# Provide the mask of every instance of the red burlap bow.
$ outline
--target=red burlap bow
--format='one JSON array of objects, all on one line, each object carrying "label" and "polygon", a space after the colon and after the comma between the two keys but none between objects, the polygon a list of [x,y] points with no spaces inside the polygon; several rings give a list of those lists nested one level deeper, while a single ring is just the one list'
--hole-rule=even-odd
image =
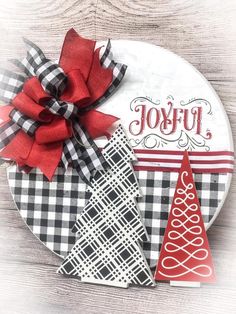
[{"label": "red burlap bow", "polygon": [[[25,82],[22,91],[14,98],[9,106],[5,106],[0,115],[3,124],[9,121],[9,113],[15,108],[30,118],[40,123],[40,125],[37,129],[33,137],[20,130],[7,146],[0,152],[0,156],[14,160],[19,166],[38,167],[46,176],[50,181],[61,159],[64,141],[73,135],[73,119],[67,120],[62,116],[53,114],[45,107],[45,103],[54,97],[45,92],[37,77],[32,77]],[[66,35],[62,49],[59,64],[64,71],[67,77],[67,82],[65,90],[57,100],[73,103],[78,109],[84,109],[93,103],[103,95],[112,81],[112,69],[101,67],[99,56],[99,48],[95,50],[95,41],[81,38],[72,28]],[[88,132],[92,138],[107,135],[107,129],[119,118],[109,115],[107,115],[95,110],[78,113],[79,122]]]}]

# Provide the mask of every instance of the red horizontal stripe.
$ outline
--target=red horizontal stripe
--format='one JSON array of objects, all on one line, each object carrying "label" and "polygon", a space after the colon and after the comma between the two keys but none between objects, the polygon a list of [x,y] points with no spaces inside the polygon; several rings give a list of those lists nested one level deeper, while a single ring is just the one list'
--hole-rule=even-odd
[{"label": "red horizontal stripe", "polygon": [[[181,163],[182,161],[182,159],[168,159],[150,158],[145,158],[142,157],[138,158],[138,161],[151,162],[155,162],[172,163]],[[201,164],[219,164],[223,163],[234,164],[234,161],[232,160],[227,160],[221,159],[223,160],[190,160],[190,163]]]},{"label": "red horizontal stripe", "polygon": [[[167,151],[161,150],[135,149],[134,150],[135,153],[146,154],[155,154],[174,155],[178,155],[182,156],[184,152],[185,151],[173,151],[169,150]],[[230,151],[216,151],[206,152],[204,151],[200,152],[196,152],[190,151],[188,152],[189,156],[219,156],[221,155],[234,156],[234,152]]]},{"label": "red horizontal stripe", "polygon": [[[159,167],[141,166],[133,166],[134,170],[139,171],[154,171],[171,172],[179,172],[179,170],[180,168]],[[233,173],[233,169],[227,168],[208,169],[200,169],[192,168],[192,171],[195,173]]]}]

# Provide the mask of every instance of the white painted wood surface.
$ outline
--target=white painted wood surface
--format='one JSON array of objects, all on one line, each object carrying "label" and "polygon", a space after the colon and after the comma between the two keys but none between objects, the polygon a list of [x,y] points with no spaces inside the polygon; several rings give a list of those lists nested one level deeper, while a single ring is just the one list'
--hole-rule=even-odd
[{"label": "white painted wood surface", "polygon": [[[236,0],[136,0],[131,1],[115,0],[86,0],[82,1],[70,0],[0,0],[0,66],[10,68],[7,59],[25,55],[25,49],[21,39],[22,35],[33,40],[47,52],[48,57],[55,58],[60,48],[65,32],[72,26],[83,35],[99,40],[107,39],[106,37],[142,40],[162,46],[173,51],[186,59],[205,75],[219,94],[228,114],[235,138],[236,130]],[[234,177],[229,195],[219,216],[208,233],[214,259],[218,281],[216,285],[205,285],[199,289],[172,287],[164,283],[159,283],[155,289],[148,289],[133,287],[127,290],[81,283],[76,279],[67,279],[55,273],[61,261],[42,245],[29,231],[16,210],[7,185],[5,170],[1,168],[0,175],[0,314],[71,313],[167,313],[225,313],[230,314],[236,312],[236,211],[234,207],[236,198],[236,185]]]}]

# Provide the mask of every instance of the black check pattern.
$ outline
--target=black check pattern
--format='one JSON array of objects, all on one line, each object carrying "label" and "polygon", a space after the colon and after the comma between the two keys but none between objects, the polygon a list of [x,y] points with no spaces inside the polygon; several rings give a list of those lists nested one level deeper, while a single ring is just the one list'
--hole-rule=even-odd
[{"label": "black check pattern", "polygon": [[65,174],[64,168],[58,168],[51,181],[48,181],[39,170],[34,169],[28,174],[20,171],[15,166],[8,172],[9,181],[16,204],[19,209],[21,214],[25,221],[32,231],[49,249],[62,256],[66,256],[68,251],[71,249],[75,242],[75,234],[70,231],[76,221],[78,213],[80,213],[84,207],[89,195],[86,191],[86,185],[78,175],[76,171],[69,166]]},{"label": "black check pattern", "polygon": [[54,114],[62,116],[66,119],[68,120],[69,119],[74,115],[78,114],[78,108],[72,103],[61,101],[54,98],[53,98],[48,101],[47,102],[45,106],[48,110]]},{"label": "black check pattern", "polygon": [[90,186],[90,178],[92,174],[93,174],[95,170],[103,170],[108,166],[101,152],[95,143],[88,134],[78,123],[79,122],[74,122],[73,127],[74,132],[74,136],[66,141],[65,140],[62,156],[61,163],[66,170],[70,163],[76,170],[80,177]]},{"label": "black check pattern", "polygon": [[[129,161],[136,159],[131,154],[131,148],[127,145],[128,141],[121,126],[119,126],[110,140],[104,150],[110,167],[109,171],[97,171],[91,182],[92,195],[82,213],[78,218],[73,230],[80,235],[78,240],[64,261],[58,271],[63,274],[77,276],[83,278],[109,281],[111,285],[115,282],[121,282],[127,284],[135,284],[153,286],[154,282],[152,275],[138,242],[148,240],[137,205],[134,199],[140,195],[139,187],[132,168]],[[118,164],[118,167],[111,166],[116,160]]]},{"label": "black check pattern", "polygon": [[37,76],[42,86],[45,90],[47,92],[51,95],[56,96],[60,96],[64,90],[66,86],[67,77],[61,67],[57,63],[47,59],[42,51],[39,47],[29,40],[24,38],[24,41],[27,46],[27,55],[22,61],[16,60],[11,60],[13,63],[25,72],[27,76]]},{"label": "black check pattern", "polygon": [[11,117],[12,121],[16,123],[24,132],[31,136],[33,136],[35,132],[40,125],[37,121],[34,120],[29,118],[25,115],[23,114],[19,111],[15,109],[13,109],[10,114],[9,116]]},{"label": "black check pattern", "polygon": [[0,128],[0,149],[2,149],[15,137],[16,133],[20,131],[20,127],[12,121],[10,121]]},{"label": "black check pattern", "polygon": [[12,59],[11,62],[22,70],[28,77],[35,76],[35,71],[40,65],[44,59],[46,59],[44,54],[42,50],[39,47],[29,40],[25,38],[23,38],[25,45],[26,43],[27,49],[27,56],[22,60]]},{"label": "black check pattern", "polygon": [[[31,230],[46,246],[60,256],[65,257],[72,248],[76,240],[76,236],[71,230],[75,223],[78,216],[86,205],[90,195],[87,191],[86,185],[78,175],[77,171],[71,167],[68,167],[66,173],[63,168],[58,168],[55,175],[50,183],[39,170],[34,169],[28,174],[20,172],[15,165],[8,170],[9,183],[13,197],[19,210],[21,215]],[[135,171],[136,175],[138,179],[142,195],[137,201],[150,241],[143,244],[143,249],[148,262],[151,267],[155,267],[163,237],[176,184],[178,174],[176,173],[141,171]],[[226,188],[227,174],[195,174],[194,178],[201,206],[202,215],[205,223],[209,223],[214,215],[219,205],[223,200]]]},{"label": "black check pattern", "polygon": [[66,86],[67,80],[67,78],[64,72],[60,66],[54,62],[50,60],[46,59],[44,59],[41,64],[37,67],[35,73],[45,90],[47,92],[51,95],[58,97],[62,94]]},{"label": "black check pattern", "polygon": [[104,52],[100,60],[101,64],[104,68],[110,68],[113,72],[113,79],[111,84],[107,90],[102,97],[99,98],[99,99],[89,106],[84,109],[86,110],[90,110],[91,108],[95,108],[99,106],[111,96],[117,89],[120,85],[123,79],[127,69],[127,65],[123,64],[117,63],[113,60],[113,55],[111,51],[111,43],[109,39],[108,42]]},{"label": "black check pattern", "polygon": [[8,70],[0,70],[0,100],[4,102],[5,103],[9,104],[12,100],[22,89],[24,83],[26,79],[26,77],[20,74],[15,73]]}]

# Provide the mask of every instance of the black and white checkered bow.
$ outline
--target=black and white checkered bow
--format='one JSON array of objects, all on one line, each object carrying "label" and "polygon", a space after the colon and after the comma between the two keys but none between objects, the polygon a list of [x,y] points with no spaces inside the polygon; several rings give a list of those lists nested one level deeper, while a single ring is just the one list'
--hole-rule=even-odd
[{"label": "black and white checkered bow", "polygon": [[[32,42],[26,39],[24,39],[28,49],[26,57],[22,60],[11,60],[16,66],[23,70],[24,74],[17,74],[13,72],[5,70],[0,72],[0,99],[6,103],[10,104],[17,94],[22,91],[25,80],[30,77],[36,76],[39,80],[44,90],[53,97],[49,100],[45,102],[44,106],[52,113],[56,115],[62,116],[66,119],[73,119],[73,123],[74,137],[65,141],[61,161],[62,166],[65,168],[70,164],[76,169],[83,180],[88,184],[92,172],[96,169],[103,169],[106,163],[100,151],[93,140],[85,130],[80,127],[75,117],[79,113],[79,109],[73,103],[62,101],[57,99],[63,92],[66,86],[67,78],[63,70],[57,63],[47,59],[41,49]],[[0,128],[0,149],[4,148],[21,129],[29,135],[33,137],[40,124],[19,111],[18,109],[14,109],[10,114],[11,121]],[[113,79],[105,94],[85,110],[89,110],[100,105],[103,102],[118,88],[125,74],[127,66],[123,64],[115,63],[112,57],[110,40],[108,42],[106,48],[100,59],[101,64],[104,68],[108,68],[112,69],[113,75]]]}]

